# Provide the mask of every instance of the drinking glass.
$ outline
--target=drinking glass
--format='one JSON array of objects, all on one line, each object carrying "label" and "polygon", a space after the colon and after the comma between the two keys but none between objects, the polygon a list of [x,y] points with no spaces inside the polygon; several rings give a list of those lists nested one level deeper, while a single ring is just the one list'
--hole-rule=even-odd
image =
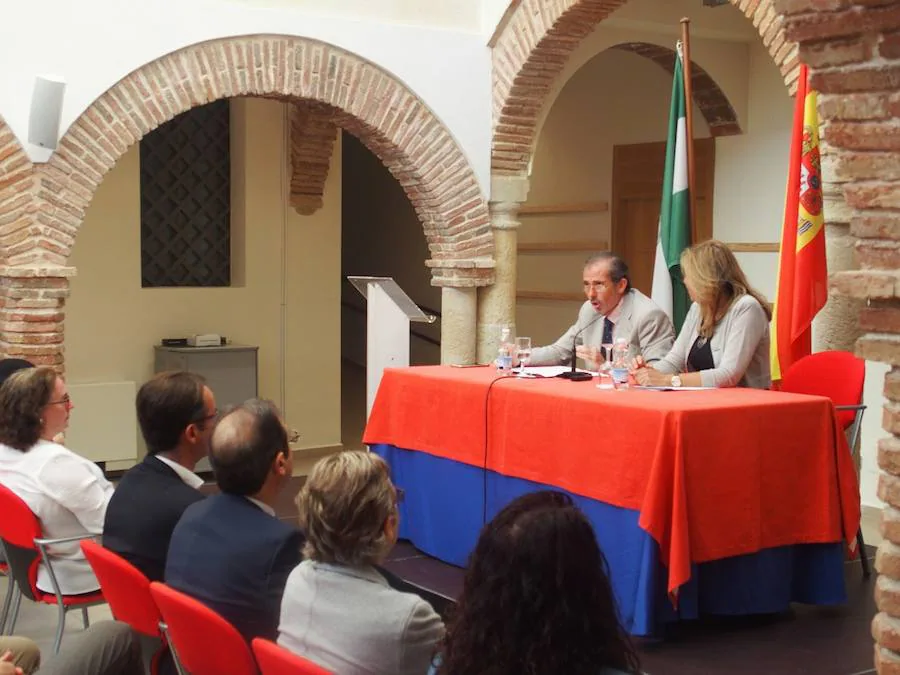
[{"label": "drinking glass", "polygon": [[602,364],[600,364],[599,369],[600,371],[608,373],[612,367],[612,357],[613,343],[607,343],[600,345],[604,355],[604,360]]},{"label": "drinking glass", "polygon": [[516,356],[519,362],[520,366],[518,377],[525,377],[525,368],[531,356],[532,349],[531,338],[529,337],[516,337]]}]

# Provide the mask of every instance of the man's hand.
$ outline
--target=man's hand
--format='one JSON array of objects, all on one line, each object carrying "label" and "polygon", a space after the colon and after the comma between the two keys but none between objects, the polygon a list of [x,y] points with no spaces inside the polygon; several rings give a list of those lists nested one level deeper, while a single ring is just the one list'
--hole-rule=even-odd
[{"label": "man's hand", "polygon": [[590,370],[598,370],[599,364],[605,361],[602,350],[601,349],[593,346],[579,345],[576,348],[575,353],[576,357],[585,361]]}]

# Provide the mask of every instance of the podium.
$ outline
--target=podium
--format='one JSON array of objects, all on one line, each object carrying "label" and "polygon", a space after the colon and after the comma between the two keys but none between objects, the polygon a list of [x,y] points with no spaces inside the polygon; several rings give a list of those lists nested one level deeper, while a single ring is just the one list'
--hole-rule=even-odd
[{"label": "podium", "polygon": [[409,322],[433,323],[436,317],[424,313],[391,277],[359,276],[347,276],[348,280],[368,302],[367,319],[367,341],[366,354],[367,384],[366,413],[368,419],[385,367],[405,367],[409,365],[410,338]]}]

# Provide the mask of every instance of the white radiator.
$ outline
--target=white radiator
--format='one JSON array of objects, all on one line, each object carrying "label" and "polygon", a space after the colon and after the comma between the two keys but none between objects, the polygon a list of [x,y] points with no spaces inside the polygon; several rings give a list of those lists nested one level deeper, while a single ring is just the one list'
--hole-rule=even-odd
[{"label": "white radiator", "polygon": [[138,450],[138,432],[135,407],[136,384],[132,382],[101,382],[80,384],[66,383],[74,407],[71,412],[69,427],[65,435],[65,446],[75,452],[95,462],[136,462]]}]

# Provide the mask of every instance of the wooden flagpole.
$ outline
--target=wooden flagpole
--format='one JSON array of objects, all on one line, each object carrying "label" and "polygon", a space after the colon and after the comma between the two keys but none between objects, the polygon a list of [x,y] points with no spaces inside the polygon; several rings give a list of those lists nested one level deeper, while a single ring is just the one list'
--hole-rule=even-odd
[{"label": "wooden flagpole", "polygon": [[682,53],[686,117],[686,132],[688,172],[688,180],[690,211],[691,239],[692,244],[698,243],[699,239],[697,227],[696,204],[695,156],[694,149],[692,80],[690,50],[690,19],[686,17],[681,19],[682,35]]}]

